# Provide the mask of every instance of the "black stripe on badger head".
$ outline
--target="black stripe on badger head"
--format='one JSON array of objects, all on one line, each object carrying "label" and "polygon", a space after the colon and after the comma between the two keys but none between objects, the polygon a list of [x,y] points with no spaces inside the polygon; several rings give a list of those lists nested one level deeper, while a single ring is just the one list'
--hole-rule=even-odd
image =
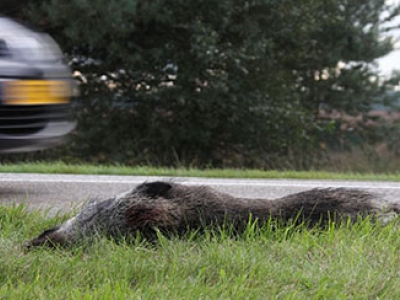
[{"label": "black stripe on badger head", "polygon": [[151,198],[155,198],[162,197],[167,198],[168,194],[168,192],[172,187],[172,185],[166,182],[158,181],[154,181],[156,182],[146,182],[141,184],[136,187],[136,191],[143,195]]},{"label": "black stripe on badger head", "polygon": [[56,231],[59,229],[59,226],[45,231],[37,237],[28,242],[24,243],[24,245],[28,250],[32,247],[49,246],[47,247],[53,248],[64,245],[66,242],[65,238],[60,234]]}]

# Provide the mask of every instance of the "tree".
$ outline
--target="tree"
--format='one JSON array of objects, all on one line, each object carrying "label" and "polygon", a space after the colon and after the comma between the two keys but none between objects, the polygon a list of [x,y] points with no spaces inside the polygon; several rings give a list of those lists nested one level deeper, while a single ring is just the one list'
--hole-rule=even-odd
[{"label": "tree", "polygon": [[[242,1],[232,0],[182,1],[85,0],[53,1],[32,2],[24,12],[27,18],[53,35],[61,44],[73,66],[83,74],[86,82],[82,87],[82,96],[77,102],[80,127],[73,151],[82,154],[83,158],[95,157],[133,163],[149,161],[154,164],[171,165],[180,164],[202,166],[267,166],[273,157],[284,155],[309,155],[316,146],[317,132],[324,129],[317,121],[317,110],[322,102],[332,107],[356,113],[365,110],[383,92],[379,84],[370,80],[375,74],[371,64],[374,59],[388,53],[393,45],[390,39],[381,40],[381,32],[386,21],[378,17],[388,8],[382,0],[331,0],[327,1],[303,0],[295,2],[287,0]],[[346,66],[339,71],[339,62]],[[398,15],[398,10],[393,10],[393,16]]]}]

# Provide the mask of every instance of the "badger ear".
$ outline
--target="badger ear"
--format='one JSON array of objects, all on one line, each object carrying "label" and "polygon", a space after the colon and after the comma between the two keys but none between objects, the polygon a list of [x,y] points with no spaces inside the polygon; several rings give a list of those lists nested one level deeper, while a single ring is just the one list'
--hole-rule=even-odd
[{"label": "badger ear", "polygon": [[167,193],[172,187],[172,185],[166,182],[158,181],[154,182],[147,183],[147,182],[141,184],[136,187],[136,191],[145,196],[152,198],[162,197],[167,198]]}]

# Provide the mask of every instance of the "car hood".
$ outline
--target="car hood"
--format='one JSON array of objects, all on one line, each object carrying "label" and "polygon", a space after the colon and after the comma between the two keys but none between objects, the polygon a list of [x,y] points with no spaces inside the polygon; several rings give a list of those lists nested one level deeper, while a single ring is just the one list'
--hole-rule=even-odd
[{"label": "car hood", "polygon": [[46,62],[53,62],[61,60],[63,56],[61,50],[52,38],[48,35],[44,33],[32,30],[8,18],[0,16],[0,59],[7,58],[14,61],[24,61],[45,63]]}]

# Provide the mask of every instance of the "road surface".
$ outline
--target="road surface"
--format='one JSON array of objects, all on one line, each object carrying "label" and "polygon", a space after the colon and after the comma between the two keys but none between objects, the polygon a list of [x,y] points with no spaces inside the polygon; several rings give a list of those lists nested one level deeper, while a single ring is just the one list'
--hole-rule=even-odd
[{"label": "road surface", "polygon": [[233,195],[254,198],[260,197],[273,199],[297,192],[318,187],[348,187],[365,189],[382,195],[382,197],[390,201],[400,202],[400,184],[396,182],[375,182],[324,180],[298,180],[276,179],[271,180],[257,179],[229,179],[162,177],[83,175],[59,175],[4,173],[0,173],[0,203],[26,203],[29,208],[43,208],[49,212],[68,211],[91,198],[105,199],[127,190],[144,181],[165,180],[170,180],[190,185],[209,185],[219,190]]}]

